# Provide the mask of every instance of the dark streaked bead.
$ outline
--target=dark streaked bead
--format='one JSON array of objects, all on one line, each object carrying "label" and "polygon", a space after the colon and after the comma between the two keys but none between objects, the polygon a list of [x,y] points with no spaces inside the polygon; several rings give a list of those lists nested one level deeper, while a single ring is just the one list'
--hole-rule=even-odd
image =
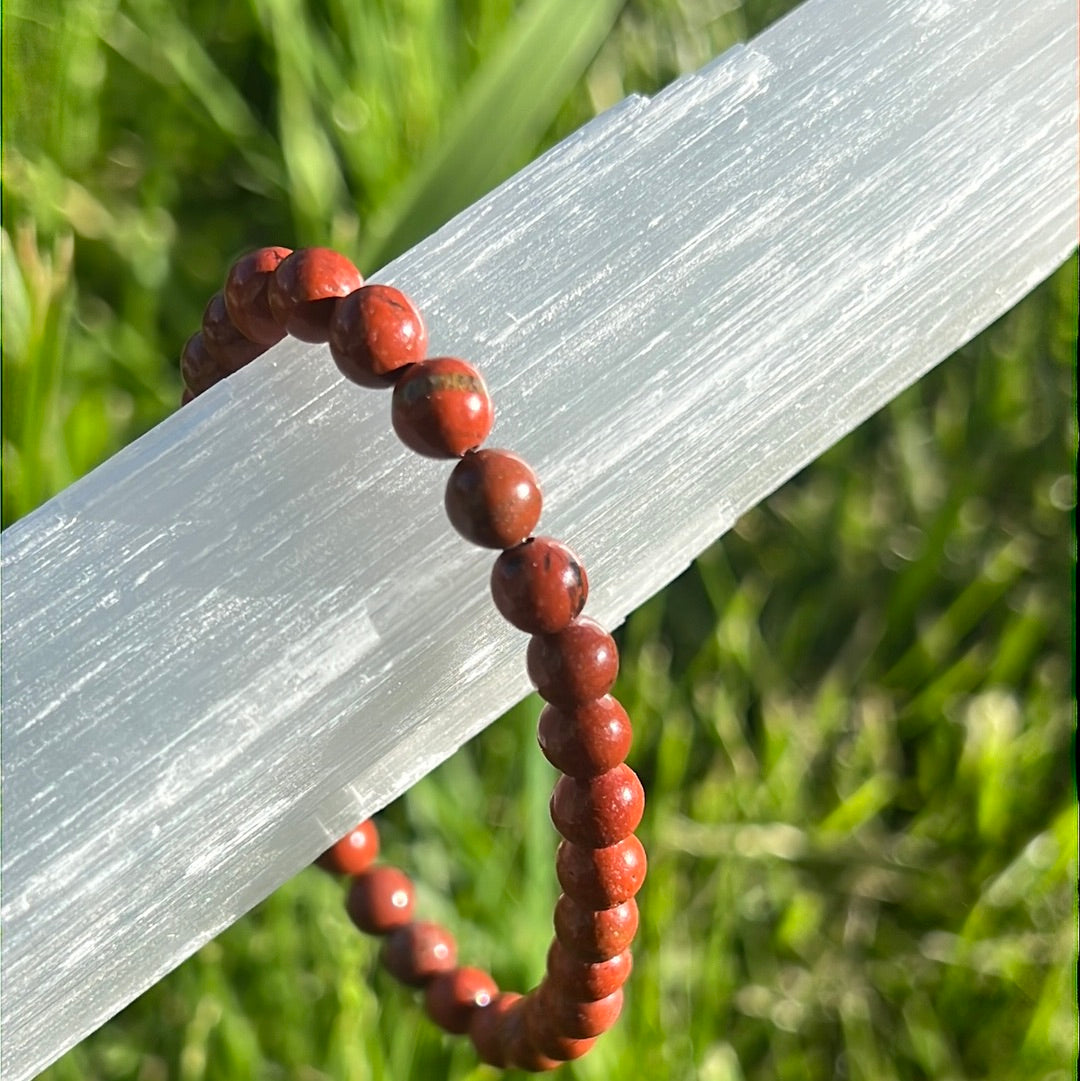
[{"label": "dark streaked bead", "polygon": [[182,350],[180,362],[180,371],[186,387],[194,396],[199,395],[229,374],[229,370],[215,357],[211,356],[206,348],[202,332],[200,331],[189,337]]},{"label": "dark streaked bead", "polygon": [[546,994],[543,984],[525,1005],[525,1024],[530,1043],[535,1050],[548,1058],[559,1061],[569,1061],[582,1057],[595,1045],[596,1037],[583,1039],[565,1036],[552,1024],[553,1018],[551,1010],[546,1001]]},{"label": "dark streaked bead", "polygon": [[573,552],[560,542],[548,537],[534,537],[501,553],[495,562],[491,576],[491,590],[496,607],[511,624],[530,634],[553,634],[563,629],[582,611],[588,595],[588,581],[584,567]]},{"label": "dark streaked bead", "polygon": [[468,1034],[480,1060],[488,1064],[501,1068],[507,1066],[504,1036],[507,1015],[524,996],[514,992],[502,992],[495,996],[487,1006],[475,1010],[471,1015]]},{"label": "dark streaked bead", "polygon": [[595,621],[586,617],[579,617],[557,633],[534,635],[527,648],[527,670],[540,695],[549,702],[568,707],[598,699],[606,695],[615,682],[619,665],[618,651],[614,639]]},{"label": "dark streaked bead", "polygon": [[565,708],[548,704],[540,714],[537,733],[538,742],[545,756],[556,768],[573,777],[588,778],[605,772],[620,764],[629,752],[632,740],[632,730],[626,711],[616,699],[609,695],[596,700]]},{"label": "dark streaked bead", "polygon": [[264,247],[243,256],[235,262],[228,273],[223,291],[224,301],[229,315],[236,328],[247,338],[266,347],[273,345],[284,338],[287,330],[274,317],[269,306],[267,291],[274,272],[280,263],[293,252],[285,247]]},{"label": "dark streaked bead", "polygon": [[438,975],[428,983],[425,992],[425,1009],[431,1019],[445,1031],[455,1034],[463,1034],[468,1031],[472,1015],[476,1010],[487,1007],[498,993],[497,986],[489,974],[477,968],[461,967]]},{"label": "dark streaked bead", "polygon": [[577,1001],[563,997],[553,985],[544,982],[539,991],[540,1007],[547,1015],[549,1027],[572,1039],[585,1039],[598,1036],[612,1027],[620,1015],[623,1003],[623,992],[621,987],[601,1000]]},{"label": "dark streaked bead", "polygon": [[591,962],[575,957],[557,940],[552,943],[547,956],[547,969],[550,982],[565,997],[578,1001],[589,1001],[606,997],[625,984],[632,970],[633,964],[631,951],[627,949],[603,961]]},{"label": "dark streaked bead", "polygon": [[419,311],[408,297],[397,289],[384,285],[366,285],[337,302],[330,324],[328,341],[335,364],[344,376],[358,385],[371,388],[385,388],[396,380],[404,367],[424,359],[428,340],[427,331]]},{"label": "dark streaked bead", "polygon": [[380,866],[369,869],[354,878],[346,902],[346,909],[350,918],[358,928],[366,933],[380,935],[387,934],[411,921],[414,905],[414,890],[410,879],[399,869],[389,866]]},{"label": "dark streaked bead", "polygon": [[438,924],[427,922],[410,922],[392,931],[384,940],[381,957],[384,968],[399,981],[412,987],[421,987],[440,974],[454,970],[457,958],[457,948],[453,935],[445,928]]},{"label": "dark streaked bead", "polygon": [[340,874],[355,875],[367,870],[377,857],[379,850],[379,837],[374,823],[369,819],[358,825],[318,858],[317,863],[323,869]]},{"label": "dark streaked bead", "polygon": [[556,783],[550,802],[550,814],[555,827],[564,838],[582,847],[605,848],[615,844],[632,834],[641,820],[644,807],[644,793],[638,777],[627,765],[623,764],[587,780],[564,776]]},{"label": "dark streaked bead", "polygon": [[598,910],[616,906],[635,896],[645,880],[647,865],[646,853],[639,839],[632,834],[614,845],[602,848],[581,847],[568,841],[561,842],[556,857],[556,873],[563,891],[581,905]]},{"label": "dark streaked bead", "polygon": [[312,247],[297,250],[283,260],[274,271],[267,289],[269,309],[274,319],[291,335],[300,340],[314,343],[327,341],[330,324],[338,299],[362,287],[363,280],[358,270],[345,256],[326,248]]},{"label": "dark streaked bead", "polygon": [[433,458],[456,458],[480,446],[490,432],[494,418],[493,404],[479,372],[464,360],[450,357],[436,357],[408,367],[395,384],[392,399],[391,419],[395,432],[404,443],[417,453]]},{"label": "dark streaked bead", "polygon": [[204,311],[201,328],[205,350],[219,363],[224,376],[239,370],[264,352],[266,347],[246,338],[233,323],[226,308],[222,292],[213,294]]},{"label": "dark streaked bead", "polygon": [[554,918],[556,937],[567,952],[583,960],[591,962],[605,961],[621,953],[629,947],[637,930],[639,917],[636,902],[632,899],[616,907],[597,911],[585,908],[563,893],[556,904]]},{"label": "dark streaked bead", "polygon": [[445,506],[450,523],[467,540],[482,547],[506,549],[517,545],[530,536],[541,516],[542,498],[535,474],[523,459],[507,451],[488,449],[467,453],[450,474],[445,495]]}]

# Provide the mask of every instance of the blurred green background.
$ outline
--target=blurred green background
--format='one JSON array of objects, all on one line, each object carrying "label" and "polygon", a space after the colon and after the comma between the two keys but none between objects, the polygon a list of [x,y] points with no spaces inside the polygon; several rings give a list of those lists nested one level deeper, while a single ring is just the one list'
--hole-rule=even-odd
[{"label": "blurred green background", "polygon": [[[727,1079],[1064,1078],[1075,1076],[1076,814],[1072,765],[1076,259],[1000,321],[769,499],[619,631],[624,661],[618,691],[638,723],[633,758],[651,799],[641,832],[652,853],[634,975],[620,1026],[564,1076]],[[631,91],[651,92],[762,28],[793,4],[758,0],[246,0],[73,0],[63,5],[10,0],[3,8],[3,522],[9,524],[172,411],[180,390],[175,357],[234,255],[265,242],[340,246],[372,271],[581,123]],[[440,1036],[403,991],[373,969],[374,947],[351,931],[340,907],[341,886],[310,870],[294,880],[46,1072],[50,1080],[493,1078],[462,1043]],[[512,987],[536,981],[550,936],[555,836],[543,812],[553,773],[530,746],[538,705],[530,700],[501,720],[382,815],[386,854],[418,875],[422,911],[456,929],[464,955]]]}]

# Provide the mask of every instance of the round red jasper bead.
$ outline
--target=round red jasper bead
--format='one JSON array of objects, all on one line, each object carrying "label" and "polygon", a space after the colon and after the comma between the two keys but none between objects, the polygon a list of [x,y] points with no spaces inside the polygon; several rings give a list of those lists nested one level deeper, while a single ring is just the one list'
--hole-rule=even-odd
[{"label": "round red jasper bead", "polygon": [[569,548],[552,538],[534,537],[501,553],[495,562],[491,576],[491,590],[496,607],[511,624],[530,634],[553,634],[564,629],[582,611],[588,595],[588,580],[583,565]]},{"label": "round red jasper bead", "polygon": [[589,1001],[605,998],[624,985],[632,971],[633,963],[631,951],[627,949],[604,961],[592,962],[581,960],[569,952],[557,939],[552,944],[547,955],[547,969],[550,982],[563,996],[576,1001]]},{"label": "round red jasper bead", "polygon": [[523,996],[515,992],[503,992],[496,995],[488,1005],[474,1010],[470,1018],[468,1034],[480,1060],[490,1065],[502,1068],[507,1065],[504,1037],[507,1016]]},{"label": "round red jasper bead", "polygon": [[445,506],[450,523],[467,540],[482,547],[506,549],[517,545],[530,536],[539,520],[543,499],[534,472],[520,457],[504,450],[487,449],[467,453],[450,474],[445,495]]},{"label": "round red jasper bead", "polygon": [[546,1000],[543,985],[536,992],[525,1005],[525,1027],[532,1047],[542,1055],[558,1061],[569,1061],[582,1057],[596,1044],[596,1037],[582,1039],[563,1035],[552,1023],[553,1017]]},{"label": "round red jasper bead", "polygon": [[550,984],[541,984],[539,995],[541,1007],[548,1016],[550,1026],[566,1036],[577,1039],[595,1037],[610,1029],[618,1019],[623,1005],[623,992],[621,987],[603,999],[579,1002],[560,996]]},{"label": "round red jasper bead", "polygon": [[607,695],[596,700],[565,708],[549,705],[544,708],[539,718],[537,738],[544,755],[556,768],[569,775],[580,778],[588,778],[610,770],[621,763],[629,752],[633,733],[626,711],[615,698]]},{"label": "round red jasper bead", "polygon": [[437,976],[454,969],[457,958],[456,943],[452,934],[446,929],[438,924],[426,922],[410,922],[392,931],[384,940],[381,957],[384,968],[399,981],[412,987],[422,987]]},{"label": "round red jasper bead", "polygon": [[480,445],[490,432],[494,418],[494,408],[482,378],[473,366],[458,358],[436,357],[406,368],[394,387],[391,414],[392,425],[401,440],[414,451],[425,456],[439,458],[455,458]]},{"label": "round red jasper bead", "polygon": [[274,272],[267,288],[268,305],[272,316],[293,337],[308,342],[327,342],[330,324],[338,299],[362,287],[363,279],[356,267],[344,256],[329,249],[314,247],[297,250],[282,260]]},{"label": "round red jasper bead", "polygon": [[592,910],[582,906],[563,893],[555,905],[554,922],[557,939],[568,953],[588,962],[605,961],[621,953],[630,946],[637,931],[639,916],[636,902],[632,899],[617,906],[602,910]]},{"label": "round red jasper bead", "polygon": [[487,1007],[498,993],[498,988],[491,976],[479,969],[463,967],[437,975],[427,986],[425,993],[425,1008],[430,1018],[445,1031],[456,1034],[463,1034],[468,1031],[473,1013],[479,1008]]},{"label": "round red jasper bead", "polygon": [[427,349],[428,337],[426,327],[419,311],[406,295],[393,287],[382,285],[368,285],[354,291],[338,302],[330,322],[328,342],[334,361],[343,375],[358,385],[371,388],[385,388],[400,375],[403,367],[423,360]]},{"label": "round red jasper bead", "polygon": [[362,931],[369,934],[384,935],[410,922],[412,917],[414,905],[414,890],[411,880],[399,869],[389,866],[380,866],[369,869],[354,878],[346,902],[346,910],[353,923]]},{"label": "round red jasper bead", "polygon": [[181,355],[180,366],[181,375],[188,390],[194,395],[199,395],[229,374],[230,370],[207,350],[201,330],[191,336],[184,345]]},{"label": "round red jasper bead", "polygon": [[615,640],[597,622],[581,616],[557,633],[536,635],[530,641],[527,651],[527,670],[540,695],[548,701],[565,706],[571,706],[601,698],[612,688],[618,672],[619,660]]},{"label": "round red jasper bead", "polygon": [[632,834],[623,840],[604,848],[586,848],[564,840],[560,845],[556,857],[556,873],[563,890],[566,894],[583,906],[595,909],[602,909],[618,905],[634,897],[640,889],[645,879],[647,867],[647,857],[643,846],[636,836]]},{"label": "round red jasper bead", "polygon": [[233,323],[227,311],[222,292],[217,292],[209,301],[204,312],[201,329],[204,346],[211,357],[217,360],[226,375],[238,370],[266,351],[265,347],[246,338]]},{"label": "round red jasper bead", "polygon": [[507,1066],[531,1072],[545,1072],[556,1068],[562,1064],[560,1060],[554,1059],[544,1054],[533,1045],[528,1029],[528,1014],[537,992],[532,992],[514,1004],[505,1015],[503,1035],[503,1045]]},{"label": "round red jasper bead", "polygon": [[366,870],[373,863],[379,852],[379,837],[374,823],[370,819],[362,822],[322,854],[317,861],[318,865],[326,870],[341,874],[356,875]]},{"label": "round red jasper bead", "polygon": [[564,776],[556,783],[550,802],[550,814],[555,827],[564,838],[575,844],[590,848],[607,848],[632,834],[641,820],[644,807],[644,793],[637,775],[624,763],[587,780]]},{"label": "round red jasper bead", "polygon": [[224,301],[230,318],[239,331],[250,340],[268,347],[278,342],[285,336],[286,330],[274,317],[269,306],[267,291],[272,276],[278,266],[293,250],[282,247],[264,247],[243,256],[230,269],[223,291]]}]

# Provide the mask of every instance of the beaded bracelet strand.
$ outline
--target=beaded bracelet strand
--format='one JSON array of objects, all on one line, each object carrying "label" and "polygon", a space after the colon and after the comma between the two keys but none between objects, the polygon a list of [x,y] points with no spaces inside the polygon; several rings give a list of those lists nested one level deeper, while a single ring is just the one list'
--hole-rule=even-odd
[{"label": "beaded bracelet strand", "polygon": [[585,569],[569,547],[535,534],[543,503],[536,476],[523,459],[505,450],[480,448],[494,424],[493,404],[478,370],[462,359],[426,356],[427,330],[418,309],[402,292],[385,285],[366,285],[349,259],[328,249],[267,247],[244,256],[231,267],[223,289],[207,305],[200,330],[186,342],[181,359],[185,404],[289,334],[305,342],[326,343],[342,375],[364,388],[392,388],[392,425],[404,444],[423,456],[459,460],[449,477],[444,502],[450,522],[463,537],[482,548],[501,549],[490,576],[495,606],[511,624],[531,635],[527,650],[528,675],[546,704],[538,723],[538,741],[546,758],[561,772],[550,801],[550,816],[561,837],[555,872],[563,891],[553,912],[555,933],[541,984],[525,995],[500,990],[486,971],[458,966],[455,939],[439,924],[414,920],[414,885],[395,867],[375,864],[380,842],[373,821],[365,820],[316,861],[325,869],[351,878],[345,909],[359,930],[382,937],[381,963],[396,980],[424,992],[426,1013],[445,1031],[469,1036],[482,1062],[540,1072],[584,1055],[619,1016],[639,917],[634,897],[645,879],[646,855],[634,832],[642,817],[645,796],[637,776],[624,762],[632,737],[629,718],[610,692],[619,667],[615,641],[596,622],[581,615],[589,590]]}]

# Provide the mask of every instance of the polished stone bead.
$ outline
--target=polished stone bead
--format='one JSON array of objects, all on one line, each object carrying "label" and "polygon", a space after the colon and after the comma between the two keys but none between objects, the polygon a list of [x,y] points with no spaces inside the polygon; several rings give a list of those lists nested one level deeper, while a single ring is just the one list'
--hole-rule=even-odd
[{"label": "polished stone bead", "polygon": [[525,1025],[530,1043],[535,1050],[547,1058],[559,1061],[569,1061],[582,1057],[596,1044],[596,1037],[582,1039],[564,1035],[552,1024],[553,1014],[546,1001],[545,988],[541,985],[523,1008],[525,1013]]},{"label": "polished stone bead", "polygon": [[224,376],[239,370],[264,352],[266,347],[248,339],[236,328],[228,314],[222,293],[218,292],[209,301],[204,311],[201,328],[205,349],[218,363]]},{"label": "polished stone bead", "polygon": [[549,1027],[572,1039],[585,1039],[598,1036],[612,1027],[620,1015],[623,1003],[623,992],[621,987],[601,1000],[577,1001],[564,997],[555,986],[545,981],[538,990],[539,1006],[547,1016],[547,1023]]},{"label": "polished stone bead", "polygon": [[387,387],[399,377],[404,367],[423,360],[426,354],[428,339],[426,327],[419,311],[406,295],[393,287],[382,285],[367,285],[351,293],[337,303],[330,324],[328,341],[335,364],[344,376],[358,385],[375,389]]},{"label": "polished stone bead", "polygon": [[454,970],[457,958],[457,948],[453,935],[445,928],[438,924],[427,922],[410,922],[392,931],[384,940],[381,957],[384,968],[397,979],[408,986],[421,987],[440,974]]},{"label": "polished stone bead", "polygon": [[269,284],[278,265],[291,253],[291,249],[280,247],[264,247],[243,256],[230,268],[223,291],[226,308],[234,325],[247,338],[268,348],[285,337],[286,330],[274,317],[270,309],[267,293]]},{"label": "polished stone bead", "polygon": [[631,748],[632,730],[627,713],[616,699],[608,695],[593,701],[566,708],[550,705],[544,708],[539,718],[537,738],[544,755],[556,768],[573,777],[588,778],[605,772],[622,763]]},{"label": "polished stone bead", "polygon": [[456,458],[480,446],[491,430],[494,418],[493,404],[481,376],[473,366],[458,358],[436,357],[408,367],[394,386],[391,414],[392,425],[401,440],[417,453],[433,458]]},{"label": "polished stone bead", "polygon": [[531,535],[540,518],[542,498],[535,474],[520,457],[504,450],[488,449],[467,452],[451,473],[445,493],[445,508],[451,524],[467,540],[482,547],[507,549],[519,544]]},{"label": "polished stone bead", "polygon": [[533,1045],[529,1035],[527,1021],[530,1004],[535,997],[536,992],[532,992],[512,1006],[504,1018],[503,1045],[507,1066],[531,1072],[544,1072],[557,1068],[562,1062],[542,1053]]},{"label": "polished stone bead", "polygon": [[584,567],[573,552],[560,542],[547,537],[534,537],[501,553],[493,567],[491,577],[491,590],[496,607],[511,624],[530,634],[553,634],[565,628],[582,611],[588,595],[588,581]]},{"label": "polished stone bead", "polygon": [[507,1065],[504,1037],[507,1015],[524,996],[515,992],[503,992],[496,995],[488,1005],[473,1011],[470,1018],[468,1034],[478,1056],[482,1062],[501,1068]]},{"label": "polished stone bead", "polygon": [[317,861],[318,865],[326,870],[340,874],[356,875],[368,869],[377,857],[379,850],[379,837],[374,823],[370,819],[362,822],[322,854]]},{"label": "polished stone bead", "polygon": [[283,260],[274,271],[267,289],[268,304],[272,317],[292,336],[304,342],[327,342],[330,324],[338,299],[362,287],[363,280],[358,270],[345,256],[326,248],[313,247],[297,250]]},{"label": "polished stone bead", "polygon": [[639,839],[632,834],[616,844],[602,848],[583,847],[564,840],[560,845],[556,857],[556,874],[564,892],[580,904],[595,909],[604,909],[623,903],[636,895],[645,880],[647,865],[646,853]]},{"label": "polished stone bead", "polygon": [[550,702],[567,708],[604,697],[614,684],[619,665],[618,651],[614,639],[595,621],[586,617],[579,617],[557,633],[534,635],[527,648],[527,671],[540,696]]},{"label": "polished stone bead", "polygon": [[567,952],[583,960],[591,962],[605,961],[621,953],[630,946],[638,927],[638,911],[636,902],[632,899],[616,907],[597,911],[583,907],[563,893],[556,904],[554,918],[556,937]]},{"label": "polished stone bead", "polygon": [[230,370],[206,349],[203,335],[200,331],[189,337],[182,350],[180,362],[180,371],[186,387],[194,396],[199,395],[230,374]]},{"label": "polished stone bead", "polygon": [[409,878],[399,869],[389,866],[378,866],[367,870],[354,878],[346,902],[346,909],[350,918],[358,928],[366,933],[380,935],[387,934],[411,921],[414,905],[414,888]]},{"label": "polished stone bead", "polygon": [[547,971],[550,982],[565,997],[578,1001],[587,1001],[605,998],[624,985],[632,971],[633,963],[631,951],[627,949],[604,961],[590,962],[576,957],[557,940],[552,943],[547,956]]},{"label": "polished stone bead", "polygon": [[636,774],[624,763],[587,780],[564,776],[556,783],[550,802],[550,814],[555,827],[564,838],[583,847],[605,848],[622,840],[634,832],[642,817],[644,806],[644,792]]},{"label": "polished stone bead", "polygon": [[498,993],[497,985],[490,975],[478,968],[462,967],[437,975],[427,985],[425,992],[425,1009],[431,1019],[445,1031],[455,1034],[463,1034],[468,1031],[473,1013],[479,1008],[487,1007]]}]

